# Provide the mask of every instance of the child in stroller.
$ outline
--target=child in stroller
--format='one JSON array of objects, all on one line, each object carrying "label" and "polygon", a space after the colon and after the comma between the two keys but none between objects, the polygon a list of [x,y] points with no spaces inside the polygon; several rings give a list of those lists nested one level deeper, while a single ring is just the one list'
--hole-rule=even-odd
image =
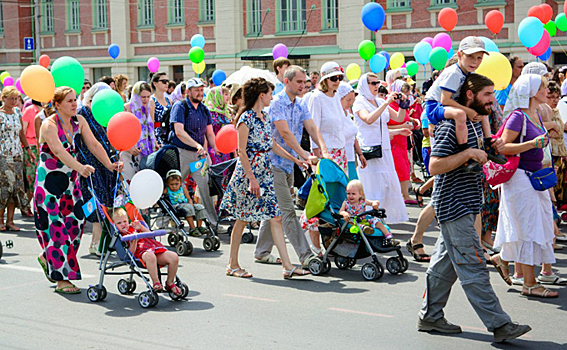
[{"label": "child in stroller", "polygon": [[[174,282],[178,267],[179,260],[177,254],[169,251],[160,243],[152,238],[141,238],[130,241],[129,248],[135,257],[143,261],[147,269],[153,284],[153,290],[157,293],[163,291],[163,287],[158,276],[158,265],[168,266],[168,275],[165,285],[165,290],[172,293],[176,296],[182,296],[182,290]],[[121,209],[114,210],[113,219],[116,227],[122,236],[142,232],[151,232],[137,220],[129,224],[128,216],[125,210]]]}]

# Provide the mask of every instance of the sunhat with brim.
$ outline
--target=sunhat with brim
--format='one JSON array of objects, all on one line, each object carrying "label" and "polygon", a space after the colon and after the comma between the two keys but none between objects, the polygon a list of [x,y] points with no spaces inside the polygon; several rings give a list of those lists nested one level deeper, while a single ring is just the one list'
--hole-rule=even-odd
[{"label": "sunhat with brim", "polygon": [[344,70],[335,62],[326,62],[321,68],[321,80],[319,81],[322,81],[329,78],[333,76],[342,75],[344,75]]}]

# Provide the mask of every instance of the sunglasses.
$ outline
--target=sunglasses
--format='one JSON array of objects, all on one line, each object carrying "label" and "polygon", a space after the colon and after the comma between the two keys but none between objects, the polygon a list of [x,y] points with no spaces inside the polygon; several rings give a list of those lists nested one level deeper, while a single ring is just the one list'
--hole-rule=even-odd
[{"label": "sunglasses", "polygon": [[369,85],[371,85],[375,86],[380,84],[380,82],[378,81],[371,81],[373,82],[368,82]]},{"label": "sunglasses", "polygon": [[169,82],[170,81],[166,79],[162,79],[158,81],[164,84],[168,84]]},{"label": "sunglasses", "polygon": [[343,81],[344,78],[343,75],[338,75],[330,77],[329,76],[329,80],[333,82],[342,81]]}]

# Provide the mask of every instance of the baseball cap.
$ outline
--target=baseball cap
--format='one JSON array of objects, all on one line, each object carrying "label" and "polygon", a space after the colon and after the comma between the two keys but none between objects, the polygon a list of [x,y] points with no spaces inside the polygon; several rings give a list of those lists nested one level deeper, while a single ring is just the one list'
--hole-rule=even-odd
[{"label": "baseball cap", "polygon": [[196,78],[192,78],[188,80],[186,86],[187,89],[191,88],[196,87],[204,86],[204,84],[200,79]]},{"label": "baseball cap", "polygon": [[166,175],[166,179],[170,178],[169,177],[177,175],[177,176],[182,177],[182,175],[180,171],[176,169],[172,169],[168,171]]},{"label": "baseball cap", "polygon": [[478,52],[482,52],[489,55],[489,52],[485,49],[485,45],[481,38],[474,36],[468,36],[461,41],[459,45],[459,51],[464,53],[468,55],[473,54]]}]

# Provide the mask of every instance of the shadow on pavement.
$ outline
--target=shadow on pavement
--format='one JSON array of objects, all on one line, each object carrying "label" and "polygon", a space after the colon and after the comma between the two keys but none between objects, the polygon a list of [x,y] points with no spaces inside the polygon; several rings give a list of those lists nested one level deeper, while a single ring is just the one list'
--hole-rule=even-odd
[{"label": "shadow on pavement", "polygon": [[288,288],[292,288],[304,291],[308,291],[320,293],[330,293],[353,294],[368,292],[370,290],[358,288],[346,288],[344,283],[339,280],[332,280],[328,282],[323,282],[311,279],[314,278],[319,278],[325,276],[306,276],[308,277],[295,278],[291,280],[278,280],[264,279],[255,277],[251,279],[251,283],[257,283],[271,286]]},{"label": "shadow on pavement", "polygon": [[436,332],[426,333],[431,336],[459,338],[481,342],[487,344],[491,344],[492,347],[499,349],[520,349],[525,350],[530,349],[539,350],[546,349],[544,350],[566,349],[566,344],[560,344],[552,342],[530,340],[523,338],[515,339],[501,343],[493,343],[494,339],[492,333],[487,333],[473,332],[464,330],[461,334],[444,334]]}]

